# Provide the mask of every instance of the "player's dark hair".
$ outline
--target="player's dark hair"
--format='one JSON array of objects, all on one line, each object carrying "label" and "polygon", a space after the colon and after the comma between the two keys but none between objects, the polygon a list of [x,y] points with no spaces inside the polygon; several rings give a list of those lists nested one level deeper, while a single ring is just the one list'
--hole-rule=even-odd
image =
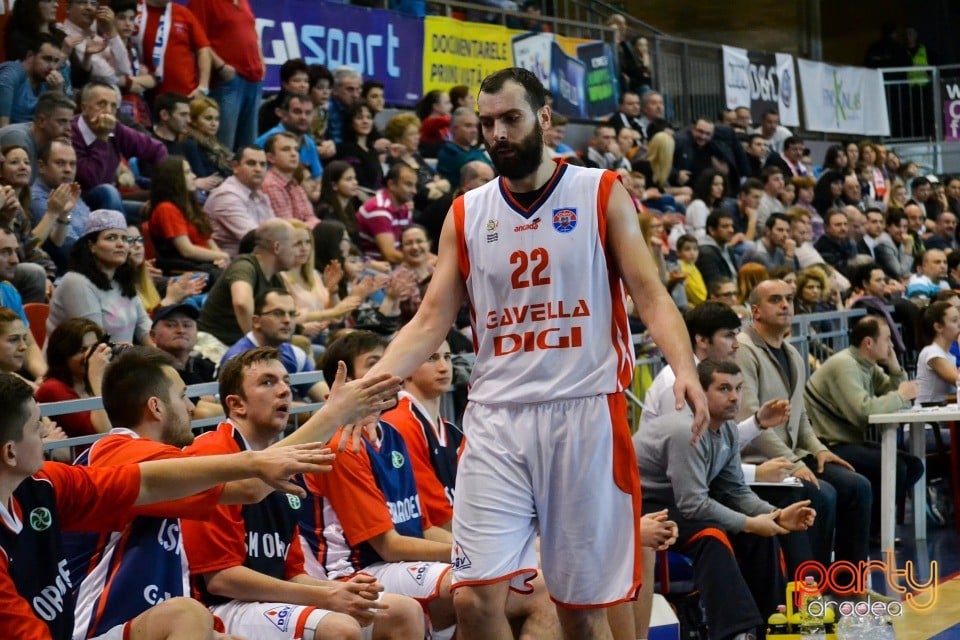
[{"label": "player's dark hair", "polygon": [[740,374],[741,370],[736,362],[707,359],[700,362],[697,367],[697,371],[700,383],[704,390],[706,391],[712,383],[716,373],[734,375]]},{"label": "player's dark hair", "polygon": [[280,361],[279,353],[277,349],[270,347],[259,347],[245,351],[230,359],[220,369],[218,387],[221,405],[226,416],[230,415],[227,403],[227,396],[234,395],[246,399],[243,389],[243,375],[245,370],[255,364],[273,360]]},{"label": "player's dark hair", "polygon": [[526,100],[535,113],[546,104],[547,91],[535,74],[525,69],[517,67],[509,67],[496,72],[486,77],[481,84],[480,93],[493,94],[499,92],[507,81],[514,81],[525,88]]},{"label": "player's dark hair", "polygon": [[164,373],[162,366],[175,366],[172,356],[162,350],[151,347],[128,347],[115,356],[105,370],[102,381],[102,397],[104,409],[113,427],[133,429],[142,420],[144,408],[151,397],[156,397],[165,402],[171,401],[171,382]]},{"label": "player's dark hair", "polygon": [[10,373],[0,373],[0,406],[4,406],[4,411],[0,412],[0,446],[10,441],[17,442],[22,441],[25,424],[29,416],[33,399],[33,390],[22,378]]},{"label": "player's dark hair", "polygon": [[346,363],[348,377],[353,378],[355,373],[353,369],[353,361],[359,356],[372,351],[386,347],[387,341],[384,337],[371,331],[352,331],[341,336],[328,345],[322,359],[321,368],[328,385],[333,385],[336,375],[339,361]]}]

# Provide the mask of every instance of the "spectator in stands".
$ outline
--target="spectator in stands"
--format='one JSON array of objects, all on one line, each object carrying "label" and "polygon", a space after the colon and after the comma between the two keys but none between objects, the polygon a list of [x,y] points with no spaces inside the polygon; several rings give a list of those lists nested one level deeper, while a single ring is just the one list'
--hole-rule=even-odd
[{"label": "spectator in stands", "polygon": [[[313,358],[297,346],[289,343],[296,330],[298,314],[293,297],[284,289],[268,289],[259,294],[254,302],[254,312],[251,318],[253,327],[246,335],[231,346],[220,361],[220,369],[227,362],[243,352],[263,346],[277,349],[279,358],[288,374],[314,371]],[[313,402],[322,402],[330,390],[322,380],[311,385],[293,385],[294,397],[298,400],[303,400],[308,396]]]},{"label": "spectator in stands", "polygon": [[[190,385],[213,382],[215,378],[216,364],[193,351],[197,341],[197,321],[200,313],[196,306],[189,304],[179,304],[157,308],[154,312],[151,335],[156,347],[172,357],[174,367],[186,385]],[[196,418],[212,415],[222,415],[222,408],[216,403],[201,399],[197,404]],[[205,402],[215,406],[211,407],[204,406]]]},{"label": "spectator in stands", "polygon": [[627,127],[635,130],[642,135],[645,133],[639,120],[640,114],[640,97],[636,92],[627,90],[621,93],[617,112],[612,115],[608,122],[619,133],[620,129]]},{"label": "spectator in stands", "polygon": [[266,156],[261,147],[253,145],[241,148],[234,159],[234,173],[209,195],[204,208],[213,229],[212,236],[220,250],[233,257],[237,255],[241,239],[260,224],[274,217],[269,199],[260,191],[266,172]]},{"label": "spectator in stands", "polygon": [[280,123],[280,118],[277,112],[280,106],[280,102],[285,94],[308,95],[310,90],[310,82],[309,69],[305,61],[301,58],[293,58],[285,61],[280,67],[279,73],[280,81],[280,92],[263,99],[258,112],[258,121],[257,132],[261,135],[274,128]]},{"label": "spectator in stands", "polygon": [[71,120],[76,105],[60,91],[47,91],[38,98],[32,122],[24,122],[9,125],[0,129],[0,147],[5,148],[12,145],[20,146],[27,150],[32,170],[30,178],[31,182],[38,177],[38,150],[52,140],[69,136]]},{"label": "spectator in stands", "polygon": [[123,43],[125,60],[118,57],[114,71],[117,76],[115,80],[106,84],[117,84],[122,93],[118,111],[119,115],[148,129],[152,126],[150,108],[144,96],[144,92],[155,89],[157,82],[147,66],[141,64],[142,55],[139,49],[138,39],[133,36],[138,32],[137,16],[139,11],[138,1],[134,0],[113,0],[110,4],[115,16],[114,21],[118,36]]},{"label": "spectator in stands", "polygon": [[904,210],[907,220],[909,234],[913,240],[912,244],[915,263],[919,253],[925,250],[925,238],[927,233],[925,223],[922,206],[911,200],[905,207]]},{"label": "spectator in stands", "polygon": [[950,352],[951,345],[960,337],[960,311],[948,302],[933,302],[924,312],[922,322],[927,344],[920,352],[917,362],[917,376],[918,388],[917,403],[923,406],[938,405],[946,402],[946,397],[955,393],[958,370],[954,357]]},{"label": "spectator in stands", "polygon": [[[889,324],[875,316],[868,316],[858,320],[851,330],[851,346],[827,359],[810,377],[806,385],[804,396],[806,410],[817,436],[837,455],[851,463],[856,471],[868,479],[874,487],[881,484],[881,451],[878,443],[866,442],[870,414],[890,413],[909,408],[918,391],[918,381],[908,381],[897,359]],[[899,450],[896,455],[896,475],[895,492],[898,502],[904,498],[907,492],[923,475],[923,462],[917,457]],[[872,508],[872,530],[878,537],[881,511],[879,492],[875,492]]]},{"label": "spectator in stands", "polygon": [[401,232],[400,247],[403,257],[402,262],[395,268],[394,273],[409,273],[411,281],[416,285],[410,289],[408,296],[401,300],[401,310],[405,319],[412,318],[416,311],[425,292],[434,271],[431,249],[431,240],[425,228],[418,224],[412,224]]},{"label": "spectator in stands", "polygon": [[[23,300],[19,292],[12,284],[19,261],[17,255],[18,244],[16,236],[0,225],[0,307],[5,307],[17,313],[25,326],[29,328],[30,324],[23,307]],[[37,379],[44,373],[46,365],[39,347],[33,340],[31,334],[28,338],[26,357],[26,368],[32,378]]]},{"label": "spectator in stands", "polygon": [[708,286],[714,281],[720,278],[736,279],[736,263],[730,252],[730,241],[735,237],[734,221],[733,216],[728,212],[720,210],[714,210],[706,219],[706,236],[699,243],[699,253],[696,264]]},{"label": "spectator in stands", "polygon": [[778,198],[783,206],[785,210],[790,208],[794,203],[796,199],[796,190],[792,181],[786,181],[783,190]]},{"label": "spectator in stands", "polygon": [[798,136],[792,135],[783,142],[782,154],[772,150],[768,155],[765,165],[779,167],[784,178],[787,179],[809,175],[807,168],[803,161],[804,141]]},{"label": "spectator in stands", "polygon": [[653,208],[665,212],[670,211],[683,212],[685,204],[689,203],[693,190],[688,186],[680,184],[679,172],[674,171],[675,149],[675,141],[667,132],[658,132],[651,137],[647,144],[645,159],[633,162],[633,166],[645,176],[647,189],[655,189],[661,194],[656,198],[646,198],[644,203]]},{"label": "spectator in stands", "polygon": [[[195,178],[196,188],[205,191],[209,191],[220,185],[223,179],[214,168],[210,168],[201,154],[196,141],[186,135],[190,125],[190,100],[185,96],[173,93],[164,93],[157,96],[154,102],[153,135],[166,147],[168,155],[179,155],[187,160],[195,176],[204,176]],[[144,167],[141,173],[145,175],[152,175],[152,167]]]},{"label": "spectator in stands", "polygon": [[362,103],[358,103],[346,109],[344,113],[344,126],[342,142],[338,143],[336,159],[347,162],[355,169],[356,177],[361,188],[371,192],[375,191],[383,185],[383,173],[380,160],[380,154],[373,145],[373,115],[369,107]]},{"label": "spectator in stands", "polygon": [[24,55],[35,46],[36,38],[42,34],[54,34],[62,40],[65,34],[60,28],[57,17],[58,5],[50,0],[25,0],[13,4],[3,30],[4,54],[4,60],[15,61],[23,59]]},{"label": "spectator in stands", "polygon": [[650,125],[658,121],[662,121],[665,116],[665,106],[662,94],[652,90],[640,93],[641,99],[640,109],[641,113],[639,120],[642,130],[644,143],[651,138],[655,132],[650,132]]},{"label": "spectator in stands", "polygon": [[707,294],[707,287],[702,275],[696,265],[696,261],[699,254],[698,242],[694,236],[685,234],[678,239],[676,244],[677,248],[678,266],[686,277],[684,283],[687,302],[690,307],[695,307],[705,301]]},{"label": "spectator in stands", "polygon": [[781,456],[794,463],[792,475],[802,480],[806,499],[811,499],[819,520],[811,540],[814,558],[823,563],[830,563],[832,546],[836,559],[857,563],[867,558],[872,494],[870,482],[856,473],[848,463],[831,452],[815,435],[805,411],[802,396],[805,383],[805,367],[799,352],[784,339],[793,321],[793,303],[789,285],[776,279],[758,285],[749,299],[754,325],[745,329],[738,335],[741,344],[736,357],[744,376],[743,399],[737,418],[742,419],[754,413],[767,400],[787,398],[790,402],[789,419],[785,425],[765,430],[744,451],[744,459],[749,462],[760,462]]},{"label": "spectator in stands", "polygon": [[780,116],[776,109],[771,109],[764,112],[761,117],[760,127],[750,132],[762,135],[767,144],[768,151],[779,153],[783,151],[785,141],[792,136],[791,131],[780,124]]},{"label": "spectator in stands", "polygon": [[[297,251],[294,267],[280,273],[286,289],[294,299],[298,314],[298,323],[307,337],[316,342],[330,323],[341,322],[363,302],[358,296],[340,296],[340,284],[344,276],[341,261],[344,257],[341,246],[345,232],[343,225],[334,221],[321,221],[312,232],[306,225],[298,220],[291,220],[296,238],[295,244]],[[335,249],[331,250],[322,265],[322,274],[315,269],[317,253],[324,253],[326,249],[315,250],[315,235],[321,238],[332,238],[339,234]]]},{"label": "spectator in stands", "polygon": [[356,213],[364,203],[358,199],[359,187],[354,168],[344,161],[334,161],[327,166],[322,178],[320,202],[317,207],[319,217],[324,220],[336,220],[344,225],[350,237],[351,242],[355,244],[359,243],[359,236]]},{"label": "spectator in stands", "polygon": [[767,219],[764,225],[764,234],[760,241],[755,243],[753,249],[743,255],[742,264],[756,262],[763,265],[769,270],[781,266],[787,266],[795,270],[800,268],[795,255],[797,244],[790,236],[790,221],[784,213],[773,213]]},{"label": "spectator in stands", "polygon": [[758,134],[749,134],[745,148],[750,169],[748,177],[753,178],[759,178],[768,154],[765,141],[762,135]]},{"label": "spectator in stands", "polygon": [[[415,112],[421,123],[420,134],[420,152],[426,157],[436,157],[440,150],[449,138],[452,112],[460,107],[453,107],[449,94],[441,90],[431,90],[417,103]],[[476,104],[471,106],[466,105],[467,110],[476,113]]]},{"label": "spectator in stands", "polygon": [[938,213],[936,198],[934,198],[933,185],[928,177],[918,176],[911,181],[911,196],[910,203],[918,205],[923,213],[923,217],[929,220],[935,220],[937,216],[933,214]]},{"label": "spectator in stands", "polygon": [[[100,396],[102,376],[111,356],[110,346],[104,343],[105,333],[95,322],[84,318],[68,318],[61,323],[48,335],[46,349],[47,362],[49,367],[35,395],[39,403],[55,402]],[[78,412],[57,416],[57,422],[70,438],[107,432],[111,427],[103,410]]]},{"label": "spectator in stands", "polygon": [[883,231],[884,227],[884,217],[882,211],[876,207],[872,207],[865,212],[864,236],[857,242],[858,255],[869,255],[872,260],[876,260],[876,246]]},{"label": "spectator in stands", "polygon": [[466,107],[470,109],[476,109],[476,98],[468,85],[458,85],[451,88],[448,93],[451,103],[451,110],[461,107]]},{"label": "spectator in stands", "polygon": [[786,209],[779,199],[784,187],[784,175],[778,166],[767,166],[762,170],[760,179],[763,184],[763,191],[757,209],[756,225],[757,231],[763,228],[768,217],[773,213],[783,213]]},{"label": "spectator in stands", "polygon": [[731,149],[726,144],[714,139],[715,125],[706,118],[700,118],[690,127],[676,134],[676,149],[674,159],[674,166],[677,171],[676,185],[683,186],[690,182],[695,183],[699,175],[705,170],[714,166],[714,162],[725,163],[727,172],[736,172],[736,160]]},{"label": "spectator in stands", "polygon": [[814,196],[813,205],[822,218],[823,218],[830,209],[843,207],[845,203],[842,198],[844,190],[845,177],[843,173],[836,171],[825,171],[817,182],[814,191]]},{"label": "spectator in stands", "polygon": [[247,0],[194,0],[188,3],[188,7],[208,37],[212,52],[212,73],[217,75],[219,82],[213,85],[211,95],[220,106],[223,124],[218,131],[218,137],[225,147],[234,150],[253,143],[256,137],[257,115],[262,95],[262,82],[265,70],[259,45],[253,12]]},{"label": "spectator in stands", "polygon": [[130,73],[125,44],[117,32],[114,13],[108,5],[99,6],[79,0],[69,0],[67,4],[66,20],[63,24],[63,33],[75,43],[70,54],[75,65],[73,71],[85,80],[91,80],[116,85],[121,77]]},{"label": "spectator in stands", "polygon": [[232,166],[233,152],[223,145],[216,136],[220,126],[220,108],[215,101],[207,97],[202,97],[193,100],[190,104],[190,126],[186,135],[195,142],[203,160],[204,172],[208,174],[215,172],[221,177],[226,178],[232,175]]},{"label": "spectator in stands", "polygon": [[[948,209],[954,212],[954,214],[960,216],[960,177],[953,176],[946,179],[945,195],[948,203]],[[2,141],[2,132],[0,132],[0,141]],[[894,194],[891,191],[891,200]]]},{"label": "spectator in stands", "polygon": [[361,101],[362,77],[360,73],[351,67],[341,66],[331,71],[334,77],[332,98],[330,102],[327,132],[327,137],[331,139],[339,146],[344,141],[344,133],[348,125],[346,114],[348,108]]},{"label": "spectator in stands", "polygon": [[553,157],[562,157],[567,158],[576,156],[576,151],[564,142],[565,133],[569,120],[563,115],[556,113],[551,113],[551,126],[543,131],[544,143]]},{"label": "spectator in stands", "polygon": [[763,264],[754,262],[749,264],[749,262],[742,265],[737,272],[737,301],[739,305],[746,307],[750,294],[759,283],[769,279],[769,273],[767,269]]},{"label": "spectator in stands", "polygon": [[842,209],[830,209],[825,216],[825,234],[813,245],[827,264],[846,275],[848,261],[857,255],[856,245],[848,237],[848,216]]},{"label": "spectator in stands", "polygon": [[[753,637],[753,630],[764,623],[761,613],[771,609],[777,601],[778,581],[777,544],[773,536],[808,530],[821,515],[809,507],[808,499],[778,509],[752,492],[744,480],[740,465],[737,428],[734,419],[741,408],[741,387],[744,377],[736,363],[706,360],[697,365],[702,385],[707,393],[710,413],[709,436],[700,438],[691,450],[688,419],[681,413],[669,414],[653,422],[636,445],[638,462],[645,470],[643,509],[645,513],[667,508],[679,527],[678,547],[694,555],[694,579],[702,595],[708,623],[714,636],[738,640]],[[751,559],[748,563],[736,561],[738,556]]]},{"label": "spectator in stands", "polygon": [[77,166],[76,152],[68,142],[61,140],[51,140],[38,151],[39,176],[31,186],[31,202],[30,209],[34,228],[40,228],[44,220],[52,210],[56,213],[55,226],[65,228],[65,233],[59,229],[52,229],[44,247],[56,262],[59,270],[64,270],[71,247],[82,234],[91,210],[81,196],[80,187],[75,181]]},{"label": "spectator in stands", "polygon": [[208,288],[208,274],[200,272],[187,272],[176,277],[166,278],[154,267],[145,260],[144,239],[138,226],[130,224],[127,228],[127,242],[130,248],[128,262],[133,269],[136,293],[144,309],[151,315],[157,307],[178,304],[189,298],[199,295]]},{"label": "spectator in stands", "polygon": [[907,284],[906,296],[910,298],[921,296],[931,299],[940,291],[950,288],[947,279],[948,271],[946,254],[942,251],[937,249],[928,249],[916,258],[916,264],[920,266],[915,273],[911,276]]},{"label": "spectator in stands", "polygon": [[451,139],[444,144],[437,154],[437,172],[450,183],[453,188],[459,187],[461,167],[468,162],[475,160],[489,162],[485,151],[478,146],[479,134],[479,120],[475,111],[461,107],[453,113],[451,121]]},{"label": "spectator in stands", "polygon": [[364,82],[361,88],[361,100],[369,107],[374,118],[385,109],[385,99],[384,84],[378,80],[372,79]]},{"label": "spectator in stands", "polygon": [[594,126],[593,134],[583,156],[583,160],[586,166],[594,168],[613,170],[629,167],[622,162],[622,158],[617,147],[616,129],[608,123],[601,123]]},{"label": "spectator in stands", "polygon": [[822,172],[834,171],[844,175],[854,168],[849,165],[846,150],[844,145],[834,144],[827,148],[822,165]]},{"label": "spectator in stands", "polygon": [[[142,17],[143,23],[135,37],[141,54],[140,58],[156,79],[158,93],[176,93],[185,95],[191,99],[205,95],[209,92],[214,64],[214,54],[208,35],[211,31],[206,29],[191,10],[170,0],[148,0]],[[236,35],[232,45],[237,46]]]},{"label": "spectator in stands", "polygon": [[414,114],[403,113],[392,116],[385,127],[385,136],[392,144],[396,145],[399,155],[389,158],[390,164],[404,163],[418,173],[418,190],[414,201],[415,209],[423,212],[432,202],[441,201],[445,208],[449,208],[450,183],[439,175],[436,170],[427,163],[419,153],[420,129],[420,121]]},{"label": "spectator in stands", "polygon": [[81,94],[81,113],[72,122],[71,139],[77,158],[77,180],[83,189],[83,198],[91,207],[123,211],[123,205],[118,191],[114,184],[121,157],[137,158],[142,169],[154,165],[167,156],[167,151],[163,144],[147,135],[119,123],[116,117],[119,97],[116,88],[100,83],[92,82],[83,87]]},{"label": "spectator in stands", "polygon": [[265,175],[262,185],[262,192],[269,199],[272,211],[276,217],[290,220],[294,219],[302,221],[311,228],[320,221],[314,213],[312,205],[305,190],[295,178],[295,173],[300,165],[300,158],[298,150],[299,142],[294,134],[283,131],[268,136],[265,144],[266,158],[270,166]]},{"label": "spectator in stands", "polygon": [[392,166],[386,177],[386,186],[375,193],[357,212],[357,221],[360,240],[360,248],[367,257],[376,260],[386,260],[393,265],[402,261],[403,255],[399,248],[402,231],[412,222],[412,211],[411,207],[417,188],[417,177],[415,172],[405,165],[399,164]]},{"label": "spectator in stands", "polygon": [[65,81],[59,70],[65,56],[62,50],[62,37],[51,34],[39,34],[19,60],[11,60],[0,64],[0,127],[5,127],[10,124],[32,121],[39,96],[49,90],[63,90]]},{"label": "spectator in stands", "polygon": [[12,309],[0,306],[0,372],[13,374],[27,382],[35,391],[38,386],[22,374],[30,375],[26,370],[26,362],[27,352],[32,341],[30,331],[18,313]]},{"label": "spectator in stands", "polygon": [[299,143],[300,160],[308,168],[310,176],[318,180],[323,172],[318,150],[312,136],[307,135],[313,120],[313,105],[306,93],[299,94],[283,93],[278,101],[276,110],[280,123],[257,138],[256,144],[263,148],[266,141],[271,135],[282,132],[289,132],[296,136]]},{"label": "spectator in stands", "polygon": [[860,153],[860,159],[863,164],[864,170],[869,178],[870,191],[876,202],[881,203],[886,203],[889,190],[889,184],[886,179],[883,172],[879,165],[882,165],[879,158],[877,146],[872,142],[868,140],[859,143]]},{"label": "spectator in stands", "polygon": [[820,237],[823,233],[823,220],[813,204],[815,193],[816,179],[810,176],[803,176],[801,177],[794,177],[791,181],[795,188],[796,192],[796,199],[794,206],[800,207],[807,211],[810,215],[813,228],[814,241]]},{"label": "spectator in stands", "polygon": [[130,250],[127,238],[127,222],[118,211],[95,210],[88,218],[82,235],[72,250],[69,270],[56,289],[50,303],[50,312],[47,322],[47,333],[51,333],[64,319],[78,317],[91,320],[112,336],[113,341],[119,343],[153,344],[149,338],[150,320],[136,293],[134,268],[127,262]]},{"label": "spectator in stands", "polygon": [[875,259],[888,277],[903,280],[911,275],[913,263],[912,238],[909,232],[906,215],[902,209],[888,209],[885,218],[885,230],[878,240],[874,251]]},{"label": "spectator in stands", "polygon": [[208,273],[213,281],[229,263],[230,256],[220,249],[211,236],[213,227],[195,195],[195,179],[188,163],[181,156],[168,156],[155,168],[147,214],[152,242],[155,248],[157,265],[164,273],[190,271],[200,271]]},{"label": "spectator in stands", "polygon": [[726,181],[724,176],[715,170],[709,169],[703,172],[694,185],[692,202],[686,207],[686,217],[685,221],[687,232],[695,236],[698,240],[703,238],[706,234],[706,220],[710,213],[718,208],[729,209],[736,206],[733,200],[726,197]]},{"label": "spectator in stands", "polygon": [[36,228],[32,227],[30,214],[31,194],[29,186],[30,174],[30,162],[25,148],[18,146],[6,146],[2,150],[3,164],[0,172],[0,200],[0,226],[16,237],[19,245],[16,251],[18,262],[12,282],[26,302],[47,302],[48,293],[52,293],[52,280],[57,276],[55,263],[40,246],[52,236],[54,242],[62,243],[66,235],[66,225],[58,222],[64,213],[68,213],[72,204],[70,188],[63,189],[41,218]]},{"label": "spectator in stands", "polygon": [[335,154],[336,146],[332,139],[326,138],[326,133],[329,116],[329,106],[332,93],[333,75],[326,66],[319,64],[312,64],[308,66],[309,82],[309,94],[314,106],[314,118],[311,128],[311,132],[322,158],[327,159]]},{"label": "spectator in stands", "polygon": [[928,237],[924,241],[927,250],[934,249],[939,249],[948,254],[958,249],[958,244],[956,236],[957,224],[957,217],[951,210],[943,210],[935,220],[934,232]]},{"label": "spectator in stands", "polygon": [[256,229],[254,251],[250,254],[242,254],[232,261],[222,276],[215,282],[201,311],[199,319],[199,329],[219,341],[220,345],[214,343],[210,349],[201,350],[210,360],[219,361],[226,349],[239,340],[253,328],[252,319],[256,297],[269,288],[283,288],[283,282],[278,273],[291,269],[296,259],[294,230],[288,221],[273,218],[261,223]]}]

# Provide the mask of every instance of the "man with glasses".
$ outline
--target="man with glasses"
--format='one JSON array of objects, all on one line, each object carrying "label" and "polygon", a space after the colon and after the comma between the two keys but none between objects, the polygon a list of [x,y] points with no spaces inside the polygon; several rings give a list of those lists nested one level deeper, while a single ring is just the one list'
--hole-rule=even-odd
[{"label": "man with glasses", "polygon": [[720,302],[729,306],[735,305],[737,301],[737,295],[738,295],[736,283],[730,278],[721,277],[711,282],[708,288],[708,301]]},{"label": "man with glasses", "polygon": [[[300,348],[290,343],[291,337],[295,334],[297,313],[294,299],[286,290],[279,288],[271,288],[261,293],[255,300],[252,321],[252,330],[231,346],[220,362],[220,368],[229,360],[243,352],[259,347],[271,347],[277,349],[281,363],[289,374],[314,371],[314,365],[310,356]],[[312,385],[295,385],[291,386],[295,399],[303,399],[307,396],[315,402],[323,401],[329,390],[323,382],[318,382]]]},{"label": "man with glasses", "polygon": [[65,80],[58,70],[64,59],[61,39],[51,34],[40,34],[19,61],[10,61],[0,64],[0,128],[12,123],[29,122],[33,120],[34,112],[39,95],[45,91],[63,89]]}]

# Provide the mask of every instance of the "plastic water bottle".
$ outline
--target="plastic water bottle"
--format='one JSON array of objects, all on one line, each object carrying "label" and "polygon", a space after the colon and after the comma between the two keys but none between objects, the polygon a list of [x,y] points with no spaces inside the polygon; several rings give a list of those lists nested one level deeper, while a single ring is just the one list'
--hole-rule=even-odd
[{"label": "plastic water bottle", "polygon": [[820,593],[812,576],[806,576],[805,581],[804,592],[800,612],[801,619],[800,626],[800,636],[805,640],[826,640],[826,632],[824,620],[824,614],[826,607],[823,597]]},{"label": "plastic water bottle", "polygon": [[786,614],[786,605],[778,605],[778,610],[769,616],[768,621],[768,636],[776,634],[788,634],[790,631]]}]

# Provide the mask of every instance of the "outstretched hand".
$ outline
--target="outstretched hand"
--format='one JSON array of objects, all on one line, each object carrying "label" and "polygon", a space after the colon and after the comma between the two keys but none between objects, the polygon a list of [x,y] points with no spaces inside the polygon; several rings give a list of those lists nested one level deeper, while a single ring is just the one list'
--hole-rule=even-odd
[{"label": "outstretched hand", "polygon": [[300,486],[290,480],[292,476],[303,473],[321,473],[330,471],[336,455],[321,443],[309,443],[286,447],[273,447],[260,451],[254,452],[257,477],[270,486],[279,491],[306,497],[306,491]]},{"label": "outstretched hand", "polygon": [[331,391],[323,410],[330,411],[333,422],[343,426],[339,447],[342,452],[349,442],[353,451],[359,451],[361,443],[360,438],[364,430],[370,431],[376,424],[379,413],[393,407],[402,382],[401,378],[385,373],[356,380],[347,381],[345,362],[340,361]]}]

